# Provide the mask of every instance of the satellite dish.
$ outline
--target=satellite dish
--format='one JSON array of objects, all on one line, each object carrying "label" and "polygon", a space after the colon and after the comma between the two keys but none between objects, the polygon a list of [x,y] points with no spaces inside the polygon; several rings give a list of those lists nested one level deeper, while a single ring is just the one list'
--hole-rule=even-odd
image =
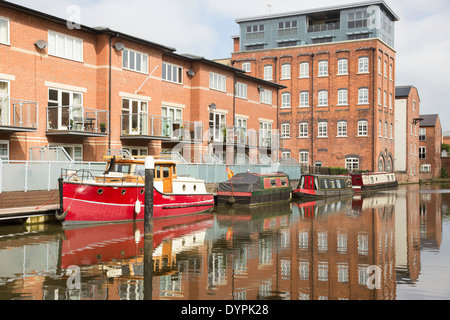
[{"label": "satellite dish", "polygon": [[35,44],[35,46],[42,50],[45,50],[48,46],[48,42],[44,40],[38,40]]},{"label": "satellite dish", "polygon": [[125,47],[123,43],[117,42],[114,46],[117,51],[122,51]]},{"label": "satellite dish", "polygon": [[192,69],[188,69],[190,70],[187,70],[187,74],[191,77],[192,77],[196,74],[195,73]]},{"label": "satellite dish", "polygon": [[212,103],[209,107],[213,110],[215,110],[217,107],[215,103]]}]

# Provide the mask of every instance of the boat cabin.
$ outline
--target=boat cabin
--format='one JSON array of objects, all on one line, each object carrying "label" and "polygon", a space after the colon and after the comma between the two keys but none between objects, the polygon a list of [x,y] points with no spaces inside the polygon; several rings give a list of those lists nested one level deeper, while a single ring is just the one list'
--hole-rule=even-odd
[{"label": "boat cabin", "polygon": [[338,190],[347,189],[352,187],[351,178],[346,176],[329,176],[323,175],[325,176],[315,175],[302,175],[299,184],[298,188],[308,190]]}]

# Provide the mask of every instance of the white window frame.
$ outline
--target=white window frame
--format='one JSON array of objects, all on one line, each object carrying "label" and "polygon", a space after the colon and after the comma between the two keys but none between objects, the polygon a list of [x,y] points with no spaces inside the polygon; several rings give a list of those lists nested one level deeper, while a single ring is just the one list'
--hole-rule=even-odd
[{"label": "white window frame", "polygon": [[290,138],[290,124],[288,123],[282,123],[281,126],[281,136],[284,138]]},{"label": "white window frame", "polygon": [[360,57],[358,60],[358,73],[369,73],[369,58],[367,57]]},{"label": "white window frame", "polygon": [[210,72],[209,88],[215,90],[223,92],[226,92],[226,76],[214,72]]},{"label": "white window frame", "polygon": [[340,106],[347,106],[348,104],[348,89],[339,89],[338,92],[338,101],[337,105]]},{"label": "white window frame", "polygon": [[244,62],[242,65],[242,70],[246,72],[251,72],[251,63],[249,62]]},{"label": "white window frame", "polygon": [[347,121],[338,121],[337,126],[337,137],[346,137],[348,136],[347,127]]},{"label": "white window frame", "polygon": [[238,82],[236,82],[236,97],[239,98],[243,99],[247,99],[247,84],[242,83]]},{"label": "white window frame", "polygon": [[431,171],[431,165],[429,164],[425,164],[420,166],[420,171],[418,172],[423,173],[430,173]]},{"label": "white window frame", "polygon": [[318,106],[321,107],[328,106],[328,91],[326,90],[320,90],[318,93]]},{"label": "white window frame", "polygon": [[273,80],[273,66],[271,65],[267,65],[265,66],[264,67],[264,80],[270,81]]},{"label": "white window frame", "polygon": [[338,60],[338,75],[348,75],[348,59],[346,58],[342,58]]},{"label": "white window frame", "polygon": [[[148,147],[136,146],[123,146],[123,149],[127,149],[133,157],[134,156],[147,156],[148,154]],[[132,154],[135,152],[137,154]]]},{"label": "white window frame", "polygon": [[358,91],[358,105],[365,105],[369,104],[369,89],[367,88],[359,88]]},{"label": "white window frame", "polygon": [[300,151],[299,154],[299,164],[305,166],[309,166],[309,152],[307,151]]},{"label": "white window frame", "polygon": [[307,91],[301,91],[299,95],[299,107],[309,107],[309,92]]},{"label": "white window frame", "polygon": [[327,138],[328,136],[328,123],[326,122],[319,122],[318,125],[318,138]]},{"label": "white window frame", "polygon": [[[63,124],[63,115],[64,111],[63,109],[68,107],[72,107],[71,112],[73,113],[69,114],[69,125],[71,120],[73,120],[73,118],[79,116],[83,117],[83,105],[84,97],[82,92],[66,90],[64,90],[52,87],[49,87],[48,90],[48,101],[47,99],[48,104],[57,104],[56,106],[52,106],[52,108],[57,108],[57,122],[55,125],[54,129],[59,130],[65,130],[69,129]],[[63,105],[62,101],[63,99],[63,94],[69,94],[69,100],[70,100],[68,105]],[[57,100],[50,100],[50,90],[57,92]],[[81,100],[79,104],[75,104],[74,99],[75,95],[81,96]]]},{"label": "white window frame", "polygon": [[320,60],[318,64],[318,76],[320,77],[324,77],[328,76],[328,60]]},{"label": "white window frame", "polygon": [[282,63],[281,74],[281,80],[284,80],[291,79],[291,64],[289,63],[284,63],[283,65]]},{"label": "white window frame", "polygon": [[5,38],[2,42],[2,38],[0,36],[0,44],[9,45],[10,45],[10,19],[5,17],[0,16],[0,22],[2,22],[6,24],[6,40]]},{"label": "white window frame", "polygon": [[358,136],[368,136],[368,121],[366,120],[362,120],[358,121]]},{"label": "white window frame", "polygon": [[309,78],[309,62],[301,62],[299,66],[299,78]]},{"label": "white window frame", "polygon": [[291,108],[291,94],[288,92],[286,92],[281,94],[281,108]]},{"label": "white window frame", "polygon": [[[3,102],[0,102],[0,125],[9,126],[11,122],[10,121],[10,116],[11,118],[10,111],[9,101],[7,100]],[[1,79],[0,80],[1,83],[5,83],[7,87],[7,91],[6,95],[0,95],[0,98],[4,98],[9,99],[10,97],[10,92],[11,88],[10,85],[10,81]]]},{"label": "white window frame", "polygon": [[420,146],[419,147],[419,159],[426,159],[426,147]]},{"label": "white window frame", "polygon": [[183,84],[183,67],[178,65],[172,64],[173,63],[162,62],[162,80],[165,81],[178,84]]},{"label": "white window frame", "polygon": [[350,157],[345,159],[345,168],[350,171],[356,170],[360,170],[359,169],[360,162],[358,158]]},{"label": "white window frame", "polygon": [[261,89],[260,92],[260,102],[265,104],[269,104],[272,105],[272,92],[271,90]]},{"label": "white window frame", "polygon": [[300,123],[299,124],[299,138],[307,138],[309,137],[308,128],[308,123],[304,122]]},{"label": "white window frame", "polygon": [[[5,161],[9,160],[10,153],[9,149],[10,151],[10,141],[6,140],[0,140],[0,145],[6,145],[6,155],[1,155],[1,152],[0,155],[0,159],[3,160],[7,160]],[[1,147],[0,149],[1,151]]]},{"label": "white window frame", "polygon": [[[145,74],[148,74],[149,59],[148,55],[142,52],[141,52],[127,48],[125,48],[122,52],[122,68],[128,70],[137,72]],[[136,59],[140,54],[141,60],[141,68],[137,67]],[[134,55],[134,66],[133,68],[130,64],[132,55]],[[129,65],[124,65],[127,60],[128,64]],[[125,56],[127,56],[126,60],[125,58]]]},{"label": "white window frame", "polygon": [[[49,143],[49,146],[52,147],[62,147],[66,150],[67,154],[72,157],[72,160],[75,161],[82,162],[83,160],[83,144],[73,144],[55,143]],[[81,148],[81,156],[79,157],[75,157],[75,148]],[[67,148],[72,148],[72,152],[68,151]]]},{"label": "white window frame", "polygon": [[[48,33],[48,45],[49,43],[48,51],[48,55],[62,58],[79,62],[83,62],[84,57],[84,44],[83,39],[78,38],[57,32],[49,30]],[[64,52],[60,52],[60,48],[57,41],[63,41],[64,43],[62,50]],[[79,48],[79,58],[76,54]],[[70,49],[69,44],[72,41],[72,46]],[[77,46],[74,45],[78,42]]]}]

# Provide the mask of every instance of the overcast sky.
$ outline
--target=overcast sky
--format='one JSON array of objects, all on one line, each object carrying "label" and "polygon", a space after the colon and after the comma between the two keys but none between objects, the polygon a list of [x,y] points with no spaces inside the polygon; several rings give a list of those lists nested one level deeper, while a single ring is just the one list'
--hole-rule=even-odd
[{"label": "overcast sky", "polygon": [[[74,13],[72,5],[79,8],[81,24],[93,27],[102,26],[175,48],[179,54],[190,53],[210,59],[229,58],[233,49],[231,36],[239,33],[235,19],[260,15],[268,13],[281,13],[334,5],[354,3],[362,1],[342,0],[318,0],[312,1],[296,0],[138,0],[8,0],[15,3],[56,16],[69,19]],[[450,130],[450,24],[447,19],[450,15],[450,0],[384,0],[401,19],[396,24],[395,50],[397,51],[396,62],[396,85],[413,85],[418,88],[421,101],[420,108],[422,114],[439,114],[444,131]]]}]

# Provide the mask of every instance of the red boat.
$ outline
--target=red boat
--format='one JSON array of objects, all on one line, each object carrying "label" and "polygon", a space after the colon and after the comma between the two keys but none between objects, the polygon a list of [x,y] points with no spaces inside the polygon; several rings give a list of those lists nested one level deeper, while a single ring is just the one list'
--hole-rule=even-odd
[{"label": "red boat", "polygon": [[[82,170],[75,172],[67,171],[60,180],[60,194],[63,200],[60,211],[56,216],[63,224],[82,223],[103,223],[139,220],[144,219],[145,188],[145,159],[136,159],[130,156],[114,157],[108,156],[104,158],[107,162],[106,171],[99,175],[93,175],[92,171]],[[190,177],[177,177],[176,164],[173,160],[155,160],[154,181],[154,198],[153,217],[157,219],[194,214],[207,211],[214,207],[214,195],[206,192],[204,181]]]}]

